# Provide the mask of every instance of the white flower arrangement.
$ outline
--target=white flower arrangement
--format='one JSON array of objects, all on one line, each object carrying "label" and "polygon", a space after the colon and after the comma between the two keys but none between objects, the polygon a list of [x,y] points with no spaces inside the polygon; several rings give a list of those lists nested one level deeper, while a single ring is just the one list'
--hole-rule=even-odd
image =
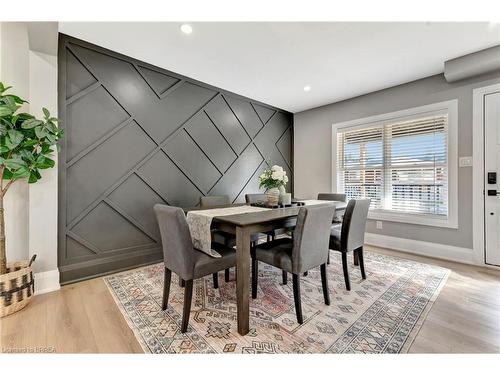
[{"label": "white flower arrangement", "polygon": [[282,167],[274,164],[271,168],[267,168],[259,177],[259,188],[265,188],[266,190],[274,188],[278,188],[281,186],[285,186],[289,180],[287,174]]}]

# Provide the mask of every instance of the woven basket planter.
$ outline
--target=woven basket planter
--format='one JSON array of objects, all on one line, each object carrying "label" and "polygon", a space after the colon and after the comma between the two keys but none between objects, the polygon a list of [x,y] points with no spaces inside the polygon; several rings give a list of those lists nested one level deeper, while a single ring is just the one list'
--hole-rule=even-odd
[{"label": "woven basket planter", "polygon": [[22,309],[27,305],[34,295],[34,285],[33,270],[31,266],[36,256],[34,256],[30,261],[21,261],[7,264],[7,273],[0,276],[0,317],[4,317]]}]

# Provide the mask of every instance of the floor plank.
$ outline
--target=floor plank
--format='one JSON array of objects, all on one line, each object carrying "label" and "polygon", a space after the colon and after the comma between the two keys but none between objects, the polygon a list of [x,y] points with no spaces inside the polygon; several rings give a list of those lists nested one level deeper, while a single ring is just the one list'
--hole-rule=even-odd
[{"label": "floor plank", "polygon": [[31,350],[43,348],[60,353],[142,353],[143,351],[119,310],[102,278],[98,278],[65,286],[58,291],[38,296],[23,310],[13,315],[0,319],[0,347],[4,352],[6,348],[27,348]]},{"label": "floor plank", "polygon": [[380,248],[367,247],[369,250],[448,268],[452,271],[445,285],[429,313],[423,325],[410,348],[410,353],[500,353],[500,271],[483,267],[479,267],[414,255]]},{"label": "floor plank", "polygon": [[[0,319],[0,351],[11,349],[47,350],[62,353],[139,353],[143,352],[108,290],[102,278],[90,280],[65,286],[59,291],[37,296],[33,300],[25,309],[13,315]],[[368,250],[446,267],[452,270],[449,278],[429,313],[423,325],[410,348],[410,353],[500,353],[500,271],[492,269],[461,264],[378,248],[367,247]]]}]

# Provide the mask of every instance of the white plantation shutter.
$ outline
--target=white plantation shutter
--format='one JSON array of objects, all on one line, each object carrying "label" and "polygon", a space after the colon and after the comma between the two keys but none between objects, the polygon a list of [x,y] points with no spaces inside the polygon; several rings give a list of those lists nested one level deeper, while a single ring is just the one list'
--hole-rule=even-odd
[{"label": "white plantation shutter", "polygon": [[409,119],[391,120],[368,127],[339,129],[337,133],[337,177],[339,190],[346,192],[348,198],[368,197],[372,199],[371,209],[380,209],[396,212],[445,216],[448,215],[448,179],[447,152],[448,114],[441,112],[430,115],[422,115]]},{"label": "white plantation shutter", "polygon": [[353,130],[339,131],[337,134],[337,142],[338,148],[337,159],[338,163],[337,167],[340,190],[345,192],[349,199],[360,197],[368,197],[372,199],[371,208],[382,208],[383,188],[383,126],[379,126]]},{"label": "white plantation shutter", "polygon": [[400,122],[386,125],[384,130],[387,146],[385,152],[385,156],[387,168],[386,175],[386,194],[388,201],[385,208],[391,210],[423,214],[448,215],[447,201],[448,188],[447,183],[447,140],[448,118],[446,114]]}]

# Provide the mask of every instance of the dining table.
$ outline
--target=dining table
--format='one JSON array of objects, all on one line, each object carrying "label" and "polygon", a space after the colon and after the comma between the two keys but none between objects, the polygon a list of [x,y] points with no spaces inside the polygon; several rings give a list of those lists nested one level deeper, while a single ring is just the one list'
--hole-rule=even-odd
[{"label": "dining table", "polygon": [[[211,229],[230,233],[236,235],[236,283],[237,305],[237,330],[240,335],[246,335],[249,331],[249,306],[251,251],[251,236],[255,233],[265,233],[273,230],[285,228],[293,228],[296,223],[299,211],[302,206],[295,205],[291,207],[277,208],[255,212],[242,213],[213,217],[211,225]],[[334,218],[347,208],[347,203],[338,201],[327,201],[321,202],[310,200],[305,202],[305,206],[322,203],[335,205],[335,213]],[[207,210],[207,208],[194,207],[194,208],[184,208],[185,213],[195,210]],[[212,208],[224,208],[238,206],[233,204],[217,206]]]}]

